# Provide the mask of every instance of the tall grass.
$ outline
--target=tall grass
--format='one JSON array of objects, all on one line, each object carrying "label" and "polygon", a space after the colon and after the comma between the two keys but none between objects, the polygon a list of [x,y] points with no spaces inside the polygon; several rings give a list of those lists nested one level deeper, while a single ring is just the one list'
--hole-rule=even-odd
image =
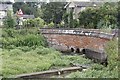
[{"label": "tall grass", "polygon": [[117,40],[109,41],[106,47],[106,52],[108,55],[108,59],[109,63],[108,67],[105,67],[99,64],[93,63],[91,60],[83,58],[82,56],[78,55],[70,56],[72,55],[63,55],[59,52],[54,50],[55,49],[45,47],[47,43],[46,42],[45,38],[40,34],[38,34],[38,30],[36,29],[23,29],[19,30],[9,29],[3,29],[2,38],[0,38],[0,43],[2,43],[2,48],[0,48],[0,57],[2,57],[2,60],[0,60],[0,67],[1,65],[2,62],[2,69],[0,68],[0,75],[2,75],[4,77],[8,77],[12,75],[16,75],[25,73],[38,72],[55,68],[65,67],[70,66],[70,63],[81,64],[90,64],[92,65],[88,70],[81,72],[78,71],[74,73],[72,73],[66,76],[68,78],[117,78],[118,76],[118,66],[117,66],[119,62],[118,53],[118,42]]},{"label": "tall grass", "polygon": [[[25,48],[25,50],[21,47],[16,48],[9,50],[7,49],[3,49],[2,54],[3,58],[2,73],[3,77],[9,77],[13,75],[16,75],[26,73],[38,72],[51,69],[55,68],[66,67],[71,65],[69,64],[73,61],[80,64],[86,64],[90,62],[89,60],[85,59],[84,59],[80,56],[76,55],[76,56],[63,55],[57,51],[54,50],[54,49],[42,47],[42,46],[37,47],[39,48],[32,49],[31,47],[27,47],[26,46],[27,50]],[[83,61],[79,62],[80,60],[85,60]],[[29,48],[31,49],[28,49]]]},{"label": "tall grass", "polygon": [[28,47],[36,46],[34,47],[39,46],[46,46],[47,42],[46,44],[45,38],[40,34],[37,34],[38,32],[36,29],[35,32],[33,28],[33,33],[31,30],[27,30],[26,32],[26,29],[22,30],[7,29],[4,29],[2,35],[2,39],[0,41],[2,43],[2,47],[4,48],[8,48],[22,46],[30,46]]}]

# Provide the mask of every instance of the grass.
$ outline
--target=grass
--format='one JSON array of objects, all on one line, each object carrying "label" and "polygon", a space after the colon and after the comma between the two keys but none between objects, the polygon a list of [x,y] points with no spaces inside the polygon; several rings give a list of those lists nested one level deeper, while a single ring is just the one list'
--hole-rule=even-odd
[{"label": "grass", "polygon": [[[2,52],[3,60],[3,71],[2,69],[3,75],[4,77],[8,77],[14,75],[25,73],[37,72],[51,69],[53,68],[70,66],[69,64],[72,62],[80,63],[81,64],[85,64],[90,63],[90,61],[81,57],[82,56],[75,55],[77,56],[71,56],[67,55],[69,56],[64,55],[64,56],[60,53],[59,52],[54,50],[55,49],[51,49],[40,46],[40,48],[31,49],[30,51],[26,51],[19,49],[21,48],[17,49],[17,48],[9,50],[5,49],[4,48]],[[83,61],[79,62],[81,61],[79,60],[85,60]]]},{"label": "grass", "polygon": [[[0,43],[2,43],[2,48],[0,48],[0,75],[7,78],[8,77],[15,75],[21,74],[25,73],[38,72],[51,69],[57,68],[61,68],[70,66],[70,63],[81,64],[90,64],[92,67],[85,71],[81,72],[78,71],[70,74],[65,77],[68,78],[102,78],[100,77],[107,78],[114,78],[118,77],[118,68],[117,63],[119,63],[118,52],[118,42],[117,40],[113,40],[108,43],[105,47],[106,47],[106,52],[108,55],[108,60],[109,64],[108,67],[105,67],[99,64],[95,63],[94,63],[89,59],[83,58],[82,56],[78,55],[61,55],[63,54],[51,48],[46,47],[47,44],[44,37],[40,34],[38,34],[38,30],[33,28],[29,28],[31,29],[22,29],[18,30],[10,29],[3,29],[2,33],[2,37],[0,37]],[[2,69],[1,67],[2,65]]]}]

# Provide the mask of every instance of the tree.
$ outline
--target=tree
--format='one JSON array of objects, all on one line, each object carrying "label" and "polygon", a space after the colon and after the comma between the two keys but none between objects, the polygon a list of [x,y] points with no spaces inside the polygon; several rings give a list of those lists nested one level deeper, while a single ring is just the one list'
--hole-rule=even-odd
[{"label": "tree", "polygon": [[118,3],[105,3],[104,5],[98,8],[89,8],[81,12],[80,11],[79,17],[80,25],[83,25],[85,29],[86,28],[96,28],[94,29],[99,28],[103,28],[105,25],[106,27],[105,28],[116,28],[117,26],[117,5],[116,4]]},{"label": "tree", "polygon": [[3,22],[3,23],[5,27],[9,27],[10,28],[15,27],[16,24],[15,17],[13,17],[12,11],[8,10],[7,12],[7,16],[6,16],[4,21]]},{"label": "tree", "polygon": [[42,18],[48,23],[55,22],[53,23],[58,24],[62,21],[62,17],[65,11],[64,8],[64,3],[60,2],[62,3],[58,2],[51,2],[46,4],[45,2],[41,7],[43,14]]},{"label": "tree", "polygon": [[62,19],[63,19],[65,25],[63,26],[68,27],[69,23],[68,19],[69,17],[69,15],[66,11],[63,15]]}]

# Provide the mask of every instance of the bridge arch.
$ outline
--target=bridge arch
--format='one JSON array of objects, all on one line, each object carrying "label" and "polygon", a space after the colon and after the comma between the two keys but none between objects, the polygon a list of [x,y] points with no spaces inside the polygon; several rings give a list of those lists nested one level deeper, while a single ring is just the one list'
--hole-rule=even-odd
[{"label": "bridge arch", "polygon": [[72,47],[70,48],[71,52],[74,52],[76,50]]},{"label": "bridge arch", "polygon": [[76,53],[80,53],[80,49],[78,48],[76,48]]}]

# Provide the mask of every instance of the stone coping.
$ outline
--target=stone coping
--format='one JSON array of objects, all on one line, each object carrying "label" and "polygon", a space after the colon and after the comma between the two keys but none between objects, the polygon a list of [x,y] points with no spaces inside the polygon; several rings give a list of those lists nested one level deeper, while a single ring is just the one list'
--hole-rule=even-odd
[{"label": "stone coping", "polygon": [[72,29],[74,30],[70,29],[71,30],[65,29],[66,30],[62,29],[40,29],[41,33],[44,34],[61,34],[74,35],[85,36],[94,37],[108,39],[113,39],[115,35],[115,34],[106,33],[104,32],[100,32],[99,30],[95,30],[94,32],[94,29],[88,30],[87,29],[85,30],[86,29],[80,30],[76,30]]}]

